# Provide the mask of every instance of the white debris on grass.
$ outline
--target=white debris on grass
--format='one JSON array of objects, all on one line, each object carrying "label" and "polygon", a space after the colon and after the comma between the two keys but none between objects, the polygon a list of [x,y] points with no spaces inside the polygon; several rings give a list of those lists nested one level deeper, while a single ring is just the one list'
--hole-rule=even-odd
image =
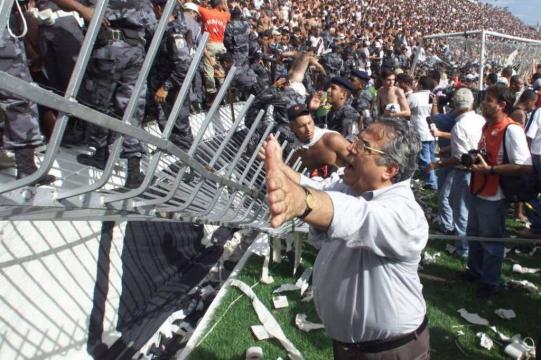
[{"label": "white debris on grass", "polygon": [[532,268],[524,267],[519,264],[514,264],[511,271],[523,274],[527,274],[536,273],[541,269],[536,268]]},{"label": "white debris on grass", "polygon": [[436,259],[442,254],[439,252],[437,252],[433,254],[426,252],[425,251],[424,256],[422,263],[425,264],[431,264],[436,262]]},{"label": "white debris on grass", "polygon": [[446,244],[445,249],[450,255],[453,255],[456,251],[456,247],[450,244]]},{"label": "white debris on grass", "polygon": [[475,335],[480,338],[480,343],[481,347],[486,348],[484,349],[490,350],[493,348],[494,344],[492,340],[488,335],[482,332],[479,332]]},{"label": "white debris on grass", "polygon": [[516,317],[516,313],[511,309],[500,309],[502,308],[495,310],[494,313],[498,316],[503,319],[512,319]]},{"label": "white debris on grass", "polygon": [[[489,326],[489,330],[490,329],[495,333],[497,334],[500,339],[500,340],[505,341],[510,341],[511,339],[510,337],[505,335],[499,331],[496,327],[497,326]],[[520,336],[519,334],[518,336]]]},{"label": "white debris on grass", "polygon": [[513,279],[508,281],[508,284],[513,287],[522,288],[526,289],[527,290],[532,293],[538,293],[539,289],[536,285],[529,281],[525,280],[513,280]]},{"label": "white debris on grass", "polygon": [[457,331],[457,336],[464,336],[465,335],[464,331],[460,330]]},{"label": "white debris on grass", "polygon": [[301,288],[294,284],[286,283],[287,284],[283,284],[272,292],[274,293],[278,293],[290,291],[294,291],[301,290],[299,289]]},{"label": "white debris on grass", "polygon": [[300,277],[295,284],[300,290],[301,297],[309,287],[309,280],[311,276],[312,272],[312,268],[307,268]]},{"label": "white debris on grass", "polygon": [[251,328],[252,331],[257,340],[265,340],[271,338],[271,336],[265,329],[263,325],[255,325],[251,326]]},{"label": "white debris on grass", "polygon": [[272,337],[277,339],[286,350],[291,360],[304,360],[304,358],[298,349],[294,345],[285,335],[279,324],[262,302],[257,297],[254,291],[245,283],[239,280],[233,279],[230,284],[236,287],[240,290],[252,300],[252,304],[260,321],[264,325],[265,329]]},{"label": "white debris on grass", "polygon": [[246,350],[246,353],[245,360],[259,360],[263,359],[263,351],[261,347],[260,347],[254,346],[256,347],[251,347]]},{"label": "white debris on grass", "polygon": [[537,250],[541,250],[541,247],[537,246],[535,246],[531,251],[529,254],[531,256],[533,256],[536,252]]},{"label": "white debris on grass", "polygon": [[307,332],[314,330],[322,329],[324,328],[323,324],[319,323],[314,323],[306,320],[307,316],[308,315],[300,313],[296,315],[295,319],[295,323],[300,330]]},{"label": "white debris on grass", "polygon": [[273,296],[272,298],[273,304],[275,309],[280,309],[285,308],[289,306],[288,301],[286,296],[281,295],[279,296]]},{"label": "white debris on grass", "polygon": [[462,318],[463,318],[467,321],[473,324],[478,325],[488,326],[489,325],[489,321],[488,320],[481,317],[477,314],[476,313],[472,313],[466,312],[468,311],[463,308],[460,309],[456,311],[460,313],[460,314]]},{"label": "white debris on grass", "polygon": [[301,300],[301,302],[309,302],[313,300],[313,291],[314,290],[310,289],[305,293],[305,295]]}]

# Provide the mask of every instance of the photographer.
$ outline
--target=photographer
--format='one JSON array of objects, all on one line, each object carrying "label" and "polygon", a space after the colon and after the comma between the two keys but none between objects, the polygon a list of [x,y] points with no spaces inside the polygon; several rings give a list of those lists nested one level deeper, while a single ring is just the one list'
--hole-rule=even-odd
[{"label": "photographer", "polygon": [[[474,101],[474,97],[471,91],[466,88],[460,88],[455,94],[452,100],[454,109],[457,115],[454,126],[451,131],[451,157],[445,161],[440,161],[432,165],[432,168],[443,168],[454,167],[448,176],[447,181],[451,183],[449,197],[449,202],[452,210],[453,218],[453,231],[455,235],[464,236],[467,229],[469,208],[467,198],[469,190],[470,176],[470,172],[463,167],[459,168],[455,167],[461,164],[470,167],[476,158],[471,162],[471,154],[477,154],[471,151],[477,148],[485,122],[484,118],[473,111]],[[468,245],[466,241],[458,240],[456,244],[458,255],[463,258],[467,258],[468,254]]]},{"label": "photographer", "polygon": [[[471,165],[472,181],[470,199],[470,212],[467,230],[467,235],[472,236],[499,238],[504,236],[505,228],[505,217],[508,203],[504,195],[500,184],[501,176],[527,174],[533,172],[531,157],[525,135],[521,126],[508,117],[514,101],[513,96],[509,88],[503,85],[494,85],[487,89],[481,105],[482,113],[488,123],[484,126],[478,150],[486,152],[486,156],[477,155],[478,163]],[[493,242],[470,242],[469,247],[468,265],[469,269],[465,274],[465,278],[471,280],[479,280],[481,284],[479,295],[485,298],[499,291],[502,261],[504,256],[504,244]],[[510,162],[504,164],[504,150]]]}]

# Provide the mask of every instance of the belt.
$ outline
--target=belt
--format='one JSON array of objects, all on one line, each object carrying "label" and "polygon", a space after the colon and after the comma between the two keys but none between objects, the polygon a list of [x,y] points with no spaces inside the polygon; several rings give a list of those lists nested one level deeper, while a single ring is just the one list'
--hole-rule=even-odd
[{"label": "belt", "polygon": [[342,345],[348,347],[352,347],[361,352],[372,353],[376,353],[380,352],[394,349],[404,345],[418,338],[420,335],[426,328],[428,324],[428,318],[425,316],[424,320],[418,328],[414,331],[410,333],[394,338],[387,340],[376,340],[364,342],[354,343],[348,343],[336,342]]},{"label": "belt", "polygon": [[140,38],[126,36],[126,32],[129,31],[124,29],[106,28],[102,28],[99,33],[98,38],[98,42],[103,44],[112,42],[117,41],[122,41],[127,43],[133,46],[144,45],[144,40]]}]

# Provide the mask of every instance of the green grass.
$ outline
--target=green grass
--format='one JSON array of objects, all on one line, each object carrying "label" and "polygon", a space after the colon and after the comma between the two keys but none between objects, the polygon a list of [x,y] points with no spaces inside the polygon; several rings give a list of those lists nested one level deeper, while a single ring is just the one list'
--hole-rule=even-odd
[{"label": "green grass", "polygon": [[[427,302],[431,341],[432,359],[506,359],[503,350],[504,343],[488,328],[469,324],[461,318],[457,311],[460,307],[484,317],[502,333],[509,336],[520,334],[524,337],[529,336],[537,340],[541,333],[541,295],[531,294],[523,289],[509,289],[488,300],[479,299],[476,295],[477,285],[460,280],[457,276],[464,266],[460,260],[447,254],[444,249],[446,242],[434,241],[429,243],[426,250],[431,253],[440,251],[441,255],[434,264],[425,265],[420,273],[424,296]],[[216,359],[230,360],[243,358],[244,351],[251,346],[259,346],[263,348],[265,359],[287,358],[287,353],[276,339],[257,341],[251,333],[250,326],[260,323],[247,297],[242,295],[223,317],[225,309],[242,294],[235,288],[230,288],[212,321],[219,323],[200,345],[195,349],[190,358],[195,360]],[[295,277],[291,275],[293,260],[271,265],[271,274],[276,281],[270,285],[259,284],[253,289],[259,298],[272,313],[280,324],[286,335],[301,352],[307,360],[332,359],[331,342],[322,329],[306,333],[301,331],[294,324],[295,314],[300,313],[308,314],[308,321],[319,322],[312,302],[308,303],[300,302],[299,292],[286,292],[290,307],[274,311],[272,304],[272,291],[282,283],[294,283],[303,270],[302,268]],[[504,262],[503,271],[503,279],[529,280],[541,288],[541,274],[522,274],[512,273],[513,260],[526,267],[539,267],[541,263],[541,251],[532,256],[524,252],[517,254],[510,254]],[[256,256],[252,256],[238,278],[249,285],[257,283],[259,279],[263,260]],[[480,348],[476,332],[486,332],[495,342],[495,347],[490,351]],[[518,317],[512,320],[504,320],[495,315],[493,311],[499,308],[514,309]],[[309,267],[313,262],[317,253],[306,244],[303,254],[303,266]],[[437,206],[433,198],[425,197],[422,204],[427,208],[433,208]],[[507,223],[511,230],[519,229],[520,225],[511,220]],[[457,336],[457,330],[463,330],[464,336]]]}]

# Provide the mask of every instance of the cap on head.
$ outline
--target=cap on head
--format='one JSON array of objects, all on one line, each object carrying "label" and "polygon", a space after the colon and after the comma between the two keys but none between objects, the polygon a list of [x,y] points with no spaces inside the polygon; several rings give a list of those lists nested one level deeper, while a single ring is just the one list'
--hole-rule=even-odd
[{"label": "cap on head", "polygon": [[369,81],[370,80],[370,76],[369,75],[366,71],[356,70],[352,70],[351,72],[351,76],[354,76],[360,79],[365,81]]},{"label": "cap on head", "polygon": [[349,80],[342,77],[333,77],[330,82],[331,84],[335,84],[349,91],[349,92],[353,92],[355,91],[355,87],[353,85]]},{"label": "cap on head", "polygon": [[288,110],[288,117],[290,121],[293,121],[299,117],[303,115],[310,114],[309,110],[305,104],[298,104],[291,106]]}]

